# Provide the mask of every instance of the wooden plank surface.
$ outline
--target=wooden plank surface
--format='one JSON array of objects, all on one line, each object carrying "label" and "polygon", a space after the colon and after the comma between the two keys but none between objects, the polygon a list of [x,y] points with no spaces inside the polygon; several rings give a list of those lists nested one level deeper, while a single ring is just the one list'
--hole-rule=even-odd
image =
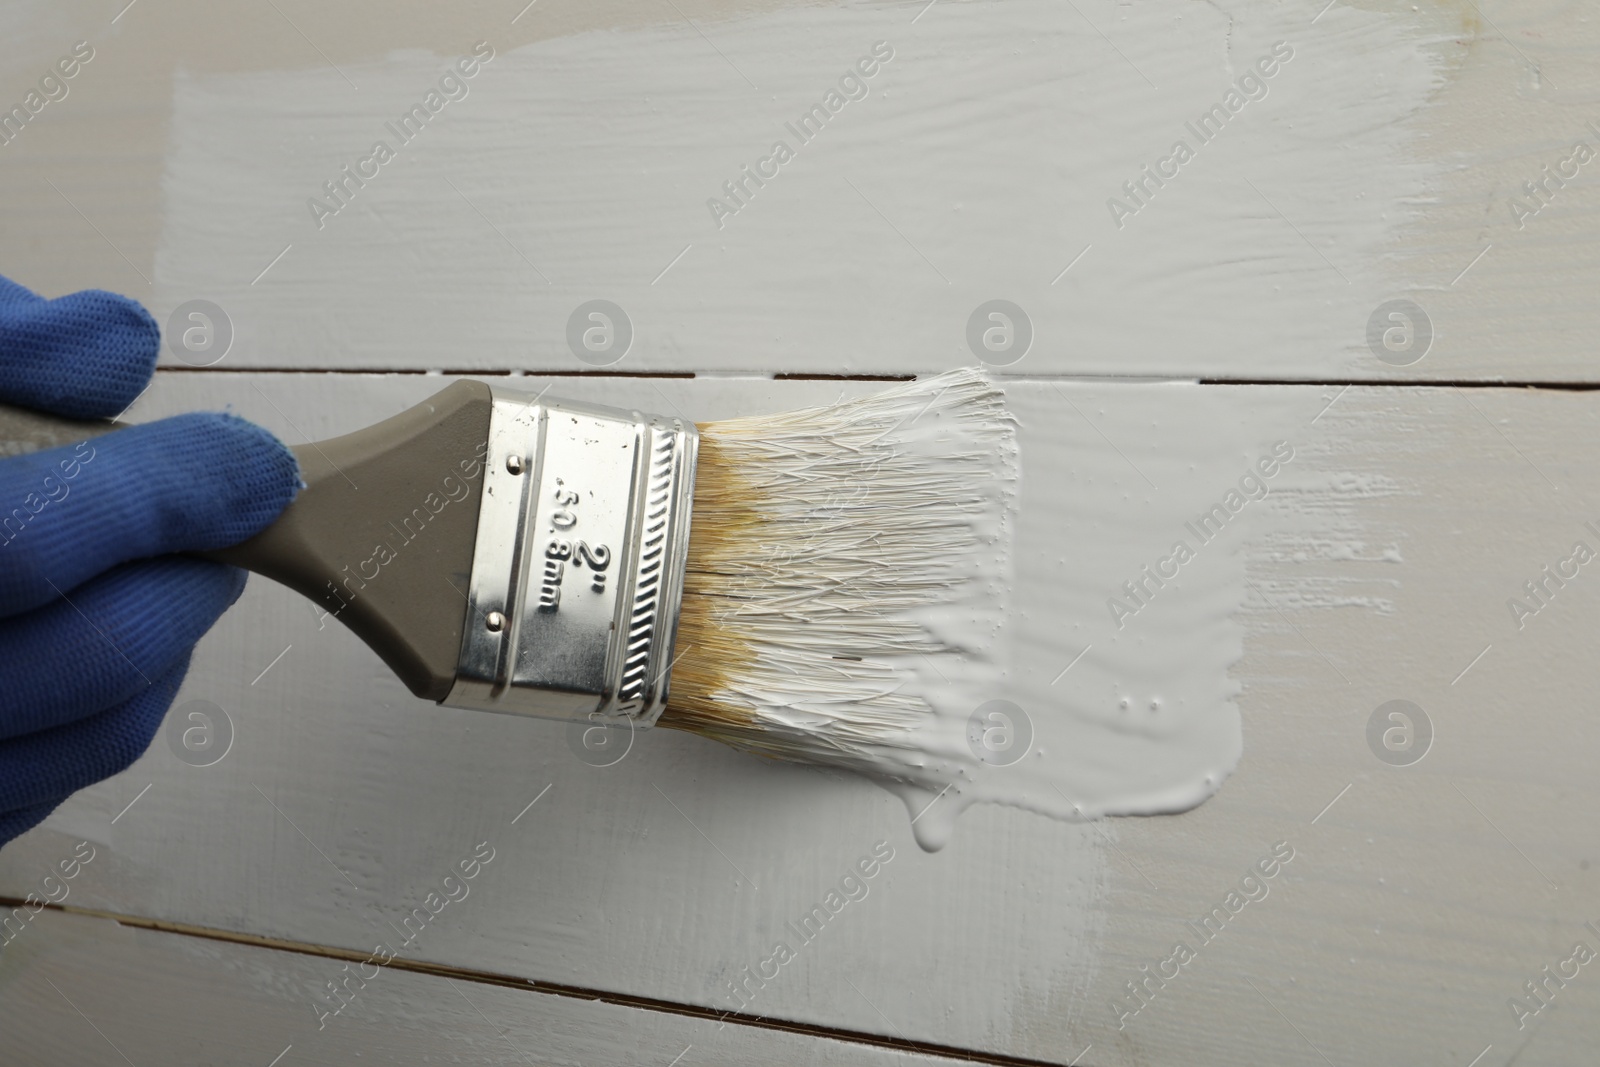
[{"label": "wooden plank surface", "polygon": [[[1009,693],[1020,691],[1045,739],[1137,683],[1125,671],[1219,673],[1237,687],[1244,757],[1215,797],[1188,814],[1070,825],[1002,806],[972,808],[943,853],[918,852],[899,803],[864,782],[826,772],[766,766],[685,735],[650,735],[613,768],[582,764],[556,725],[437,708],[410,699],[365,649],[285,592],[258,581],[203,647],[178,703],[204,698],[227,710],[236,731],[232,752],[214,767],[189,767],[162,741],[130,772],[73,800],[51,824],[0,853],[0,893],[21,896],[76,834],[106,847],[73,890],[87,907],[353,950],[367,947],[482,840],[498,850],[469,899],[415,939],[417,959],[721,1010],[736,1006],[725,985],[880,839],[896,853],[838,938],[818,938],[747,1009],[771,1017],[1065,1064],[1092,1043],[1086,1063],[1463,1061],[1494,1045],[1485,1062],[1566,1062],[1595,1038],[1592,985],[1582,973],[1520,1031],[1507,1002],[1592,935],[1594,855],[1590,627],[1597,605],[1583,568],[1519,627],[1506,602],[1594,536],[1596,484],[1584,457],[1600,444],[1600,408],[1590,393],[1488,389],[1263,387],[1017,382],[1007,394],[1022,423],[1023,490],[1015,619],[1052,624],[1013,626]],[[172,374],[140,401],[143,416],[227,402],[292,438],[365,422],[441,385],[428,377]],[[1239,607],[1197,634],[1191,601],[1213,596],[1198,570],[1117,630],[1104,602],[1192,516],[1232,485],[1261,444],[1283,436],[1297,451],[1270,495],[1207,551]],[[695,417],[785,407],[874,384],[708,380],[567,380],[629,403],[655,399]],[[1210,942],[1131,1018],[1125,985],[1157,967],[1275,846],[1294,854]],[[1433,727],[1426,758],[1403,768],[1383,762],[1367,735],[1373,713],[1395,698],[1416,702]],[[1237,631],[1241,660],[1189,664],[1215,626]],[[1049,686],[1084,641],[1106,645]],[[1075,521],[1057,526],[1047,501],[1071,499]]]},{"label": "wooden plank surface", "polygon": [[[145,298],[163,321],[192,299],[218,304],[235,328],[229,363],[246,367],[584,370],[567,341],[568,318],[591,298],[614,300],[630,317],[634,340],[619,369],[644,371],[917,372],[971,361],[968,323],[986,301],[1006,299],[1032,324],[1031,348],[984,354],[1030,374],[1109,374],[1267,379],[1594,380],[1595,167],[1572,160],[1576,143],[1600,151],[1592,107],[1599,28],[1579,4],[1538,2],[1188,3],[1062,5],[1039,0],[934,5],[735,3],[538,5],[517,15],[485,2],[430,8],[289,3],[225,16],[202,4],[148,5],[111,23],[98,4],[52,5],[20,14],[6,45],[13,100],[79,38],[99,49],[69,89],[4,149],[7,208],[0,262],[47,293],[94,284]],[[479,40],[495,54],[414,140],[387,132]],[[787,130],[878,42],[895,52],[814,139]],[[1433,339],[1380,359],[1368,341],[1374,312],[1394,298],[1420,305]],[[1275,72],[1214,136],[1188,129],[1263,58]],[[398,155],[358,188],[341,174],[386,137]],[[784,138],[796,156],[760,188],[741,176]],[[736,179],[749,197],[731,219],[707,208]],[[333,179],[347,182],[344,202],[323,191]],[[1181,139],[1195,158],[1168,163]]]},{"label": "wooden plank surface", "polygon": [[[0,1006],[8,1015],[0,1034],[0,1054],[14,1064],[164,1064],[173,1067],[240,1062],[278,1067],[369,1060],[395,1065],[465,1063],[663,1067],[724,1063],[782,1067],[851,1065],[929,1067],[967,1062],[654,1011],[356,962],[353,973],[342,960],[119,925],[113,921],[45,910],[0,957]],[[327,1014],[329,982],[343,983],[344,1011]]]},{"label": "wooden plank surface", "polygon": [[[1025,309],[1035,338],[1021,359],[993,353],[1024,426],[1024,498],[1003,693],[1022,696],[1062,773],[1103,788],[1097,731],[1124,699],[1162,697],[1182,715],[1236,715],[1243,756],[1216,796],[1188,814],[1070,824],[1004,806],[971,809],[944,853],[917,851],[900,803],[865,782],[824,771],[766,767],[690,736],[650,735],[613,768],[583,764],[559,727],[434,708],[411,699],[361,645],[286,592],[259,581],[202,647],[178,704],[205,700],[226,714],[234,743],[213,767],[184,762],[164,735],[135,769],[72,800],[44,827],[0,852],[0,895],[22,897],[82,839],[101,849],[73,884],[74,901],[110,912],[349,952],[368,951],[482,842],[497,850],[472,889],[406,946],[427,964],[641,997],[703,1013],[739,1006],[728,985],[879,841],[895,851],[867,897],[759,991],[746,1010],[777,1019],[1049,1063],[1577,1063],[1596,1042],[1595,979],[1572,946],[1600,949],[1594,875],[1592,584],[1573,542],[1600,551],[1593,394],[1469,387],[1474,381],[1595,381],[1596,165],[1550,182],[1592,129],[1597,23],[1581,5],[1545,1],[1062,4],[595,3],[322,8],[289,0],[257,9],[75,3],[21,6],[0,45],[7,107],[81,39],[97,54],[0,154],[0,270],[49,294],[95,285],[141,297],[177,337],[187,301],[218,304],[234,338],[213,375],[180,369],[219,354],[176,351],[136,417],[229,404],[293,441],[354,429],[442,386],[439,376],[263,373],[265,369],[590,371],[568,341],[569,316],[597,296],[623,306],[635,337],[612,371],[698,373],[698,379],[560,379],[560,392],[712,417],[828,401],[871,383],[771,382],[771,373],[922,373],[974,361],[967,325],[981,302],[1001,298]],[[214,986],[231,1021],[250,999],[215,975],[262,950],[173,948],[171,933],[76,937],[51,916],[53,959],[0,989],[27,1020],[55,1021],[35,973],[93,981],[99,955],[160,982],[100,984],[108,999]],[[1119,625],[1108,603],[1280,440],[1296,458],[1184,575]],[[397,158],[319,229],[306,202],[482,39],[496,56]],[[881,39],[895,54],[773,181],[718,227],[705,203]],[[1296,53],[1223,130],[1118,226],[1107,202],[1280,39]],[[527,1031],[535,1058],[606,1059],[652,1021],[550,1010]],[[1425,356],[1373,350],[1367,329],[1378,306],[1403,297],[1423,307],[1434,338]],[[156,1062],[187,1054],[249,1060],[255,1045],[183,1045],[156,1009],[113,1016]],[[852,1062],[878,1053],[755,1035],[726,1049],[730,1061]],[[421,1055],[486,1050],[447,1008],[437,1034],[400,1030]],[[1418,763],[1383,747],[1422,724],[1421,708],[1432,740]],[[439,998],[432,977],[393,975],[421,986],[373,1026]],[[1333,382],[1213,386],[1098,378]]]}]

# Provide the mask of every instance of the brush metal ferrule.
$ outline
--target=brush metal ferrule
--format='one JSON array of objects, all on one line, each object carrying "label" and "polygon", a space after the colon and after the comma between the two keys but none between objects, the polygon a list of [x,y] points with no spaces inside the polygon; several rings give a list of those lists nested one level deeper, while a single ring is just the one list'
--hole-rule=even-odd
[{"label": "brush metal ferrule", "polygon": [[495,386],[467,610],[455,680],[445,705],[560,719],[655,724],[666,704],[687,554],[698,431],[689,421],[579,402],[541,399],[541,395]]}]

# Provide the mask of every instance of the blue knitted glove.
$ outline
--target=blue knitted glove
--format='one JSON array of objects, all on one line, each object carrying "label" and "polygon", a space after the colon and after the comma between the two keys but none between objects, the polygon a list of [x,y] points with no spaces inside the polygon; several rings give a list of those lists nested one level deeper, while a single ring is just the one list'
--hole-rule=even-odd
[{"label": "blue knitted glove", "polygon": [[[218,549],[246,539],[272,521],[296,494],[300,474],[292,454],[270,433],[241,419],[223,414],[191,414],[122,430],[70,446],[0,459],[0,845],[36,825],[72,792],[124,770],[146,750],[184,677],[192,647],[244,589],[243,570],[173,554]],[[139,303],[109,293],[91,290],[48,301],[0,277],[0,401],[79,418],[116,416],[135,399],[151,379],[159,345],[159,327]]]}]

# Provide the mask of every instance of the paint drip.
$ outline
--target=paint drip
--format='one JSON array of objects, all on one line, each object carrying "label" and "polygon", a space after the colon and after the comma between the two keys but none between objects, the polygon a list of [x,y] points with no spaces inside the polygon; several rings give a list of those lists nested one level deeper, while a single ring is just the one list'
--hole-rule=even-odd
[{"label": "paint drip", "polygon": [[1006,407],[1004,391],[981,370],[962,369],[831,406],[703,425],[672,705],[660,724],[697,732],[758,755],[849,769],[870,778],[905,800],[918,844],[932,852],[947,843],[960,812],[978,800],[1016,805],[1060,818],[1085,819],[1115,812],[1181,810],[1209,797],[1237,759],[1237,712],[1233,712],[1233,753],[1180,783],[1140,781],[1133,799],[1099,787],[1083,794],[1034,740],[1034,723],[1006,694],[1016,580],[1012,558],[1021,472],[1016,420]]}]

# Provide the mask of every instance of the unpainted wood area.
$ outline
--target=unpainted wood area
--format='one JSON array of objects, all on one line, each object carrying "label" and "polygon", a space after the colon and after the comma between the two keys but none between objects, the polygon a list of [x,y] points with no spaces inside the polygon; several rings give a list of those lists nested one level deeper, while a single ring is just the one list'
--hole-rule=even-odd
[{"label": "unpainted wood area", "polygon": [[[116,1064],[258,1063],[262,1065],[363,1061],[398,1064],[485,1063],[572,1067],[593,1064],[651,1067],[692,1062],[808,1067],[846,1065],[932,1067],[973,1061],[915,1054],[614,1004],[546,994],[477,981],[359,965],[348,971],[338,959],[150,930],[46,909],[8,949],[0,980],[10,1021],[0,1033],[0,1054],[11,1064]],[[344,1012],[331,1016],[318,993],[329,981],[339,983]]]}]

